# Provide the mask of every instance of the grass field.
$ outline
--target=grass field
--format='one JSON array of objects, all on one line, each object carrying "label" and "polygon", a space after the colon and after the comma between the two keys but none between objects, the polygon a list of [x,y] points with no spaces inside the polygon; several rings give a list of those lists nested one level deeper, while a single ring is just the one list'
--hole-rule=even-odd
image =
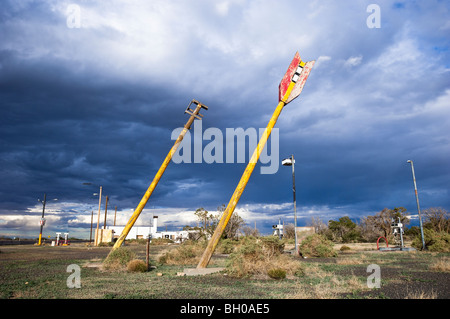
[{"label": "grass field", "polygon": [[[281,280],[274,280],[267,276],[258,276],[247,278],[233,278],[224,271],[204,276],[177,276],[186,268],[195,268],[196,265],[162,265],[157,262],[159,256],[169,250],[176,248],[176,245],[151,246],[150,257],[152,270],[142,273],[134,273],[123,271],[105,271],[100,265],[111,249],[107,247],[87,247],[80,244],[66,247],[36,246],[0,246],[0,298],[7,299],[207,299],[450,299],[450,272],[449,268],[450,254],[423,252],[381,252],[376,250],[376,244],[346,244],[351,249],[343,252],[338,249],[343,245],[334,245],[339,255],[331,258],[307,258],[291,257],[303,267],[303,275],[289,276]],[[81,288],[68,288],[67,281],[72,272],[67,272],[67,267],[72,264],[80,266]],[[368,277],[373,273],[367,269],[370,264],[378,265],[380,270],[381,288],[368,288]],[[210,267],[224,267],[228,256],[216,254],[210,262]],[[139,259],[145,260],[145,245],[130,245],[126,246],[135,252]]]}]

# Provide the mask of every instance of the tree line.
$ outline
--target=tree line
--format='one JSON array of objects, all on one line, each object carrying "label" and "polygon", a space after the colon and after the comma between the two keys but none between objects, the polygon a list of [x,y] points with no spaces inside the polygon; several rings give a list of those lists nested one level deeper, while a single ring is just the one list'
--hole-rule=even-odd
[{"label": "tree line", "polygon": [[[375,242],[381,235],[390,241],[392,238],[392,221],[401,222],[404,226],[405,236],[412,238],[420,234],[420,230],[418,226],[407,227],[410,223],[410,215],[406,208],[402,207],[394,207],[393,209],[385,208],[376,214],[363,217],[358,221],[353,221],[350,217],[346,216],[341,217],[336,220],[330,220],[326,223],[318,217],[313,217],[307,225],[315,228],[315,232],[336,243],[367,242]],[[213,214],[202,208],[198,208],[195,213],[197,217],[197,226],[185,226],[183,230],[196,230],[191,233],[191,239],[197,240],[201,238],[210,238],[214,232],[219,221],[225,209],[225,205],[217,207],[217,212]],[[423,228],[437,233],[449,233],[450,227],[449,213],[445,209],[438,207],[432,207],[422,211]],[[221,237],[235,240],[239,236],[260,236],[257,229],[246,224],[242,217],[241,217],[234,211]],[[294,224],[287,224],[284,228],[284,238],[289,239],[295,237]]]},{"label": "tree line", "polygon": [[[315,227],[317,233],[321,234],[334,242],[344,243],[359,242],[374,242],[381,236],[392,240],[392,223],[401,222],[404,226],[405,236],[412,238],[420,234],[420,230],[418,226],[414,226],[407,228],[411,220],[406,208],[402,207],[396,207],[392,209],[385,208],[376,214],[363,217],[357,222],[352,221],[347,215],[336,220],[329,220],[327,224],[316,218],[312,218],[311,226]],[[437,233],[449,233],[450,225],[449,213],[445,209],[432,207],[424,210],[421,212],[424,229],[430,230]]]}]

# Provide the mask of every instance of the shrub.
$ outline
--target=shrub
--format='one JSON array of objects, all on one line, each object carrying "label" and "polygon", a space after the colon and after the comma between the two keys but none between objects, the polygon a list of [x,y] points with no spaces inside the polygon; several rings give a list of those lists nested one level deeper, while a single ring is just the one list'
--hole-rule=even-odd
[{"label": "shrub", "polygon": [[282,279],[286,278],[286,270],[279,268],[271,268],[273,269],[269,269],[268,272],[269,277],[273,278],[274,279]]},{"label": "shrub", "polygon": [[314,257],[334,257],[338,254],[333,250],[334,244],[330,240],[326,239],[323,235],[318,234],[314,234],[305,238],[302,242],[299,247],[299,251],[303,256]]},{"label": "shrub", "polygon": [[216,251],[224,254],[228,254],[232,253],[239,242],[235,240],[231,239],[221,239],[216,249]]},{"label": "shrub", "polygon": [[127,270],[130,272],[146,272],[147,270],[147,266],[145,262],[141,260],[137,259],[134,259],[127,263]]},{"label": "shrub", "polygon": [[301,276],[303,273],[300,263],[289,256],[282,254],[284,244],[277,237],[263,237],[258,239],[250,236],[239,241],[239,245],[235,249],[230,255],[226,265],[228,275],[235,277],[249,277],[253,275],[267,275],[270,269],[280,269],[286,272],[286,274]]},{"label": "shrub", "polygon": [[179,265],[196,264],[199,260],[202,254],[203,254],[204,248],[202,243],[198,243],[187,241],[182,244],[177,248],[171,251],[166,253],[159,257],[159,262],[163,264],[175,265]]},{"label": "shrub", "polygon": [[341,245],[340,251],[344,252],[345,251],[351,250],[351,248],[345,245],[343,245],[342,247]]},{"label": "shrub", "polygon": [[103,265],[105,269],[118,269],[125,268],[128,263],[133,259],[135,258],[135,253],[128,249],[123,247],[119,247],[111,252],[103,262]]},{"label": "shrub", "polygon": [[[425,245],[428,250],[432,252],[450,252],[450,234],[443,232],[436,232],[431,229],[424,229]],[[420,234],[415,237],[412,243],[412,246],[418,249],[422,249],[422,239]]]}]

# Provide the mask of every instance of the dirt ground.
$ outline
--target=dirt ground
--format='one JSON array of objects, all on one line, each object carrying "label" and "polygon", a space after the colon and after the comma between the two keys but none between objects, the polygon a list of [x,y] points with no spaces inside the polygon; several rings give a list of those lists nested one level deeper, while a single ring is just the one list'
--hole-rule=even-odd
[{"label": "dirt ground", "polygon": [[[450,299],[450,272],[446,271],[430,271],[427,256],[433,256],[429,253],[425,254],[421,252],[412,253],[398,252],[381,252],[376,250],[376,244],[348,244],[351,249],[349,253],[340,253],[337,258],[298,258],[300,262],[308,264],[317,264],[324,268],[329,268],[335,275],[367,277],[367,264],[373,261],[381,264],[381,272],[382,284],[380,289],[359,292],[357,298],[371,298],[403,299],[407,298],[418,299]],[[111,247],[88,247],[84,244],[74,244],[68,247],[52,247],[48,246],[38,247],[30,245],[18,246],[0,246],[0,268],[12,261],[41,261],[46,262],[72,260],[86,260],[85,266],[98,264],[111,252]],[[162,253],[176,247],[175,245],[169,246],[150,246],[150,258],[156,260]],[[128,248],[134,251],[140,259],[145,259],[145,245],[129,245]],[[347,294],[342,298],[351,298],[352,296]],[[358,263],[360,256],[365,262]],[[339,251],[340,246],[336,244],[335,249]],[[345,260],[350,260],[349,264],[343,264]],[[214,258],[224,258],[222,255]],[[224,281],[229,280],[224,277]],[[447,254],[445,258],[449,259]]]}]

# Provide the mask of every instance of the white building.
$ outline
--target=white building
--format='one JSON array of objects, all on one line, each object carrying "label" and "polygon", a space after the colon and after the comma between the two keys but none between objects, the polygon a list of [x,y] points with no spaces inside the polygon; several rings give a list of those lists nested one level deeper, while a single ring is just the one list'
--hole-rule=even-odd
[{"label": "white building", "polygon": [[[152,222],[152,226],[133,226],[130,230],[125,240],[138,239],[147,239],[151,234],[151,238],[161,238],[173,240],[175,242],[180,243],[188,238],[189,234],[189,231],[168,231],[158,232],[157,227],[158,216],[154,216]],[[114,234],[113,238],[116,239],[120,236],[125,226],[107,226],[107,229],[113,230]]]}]

